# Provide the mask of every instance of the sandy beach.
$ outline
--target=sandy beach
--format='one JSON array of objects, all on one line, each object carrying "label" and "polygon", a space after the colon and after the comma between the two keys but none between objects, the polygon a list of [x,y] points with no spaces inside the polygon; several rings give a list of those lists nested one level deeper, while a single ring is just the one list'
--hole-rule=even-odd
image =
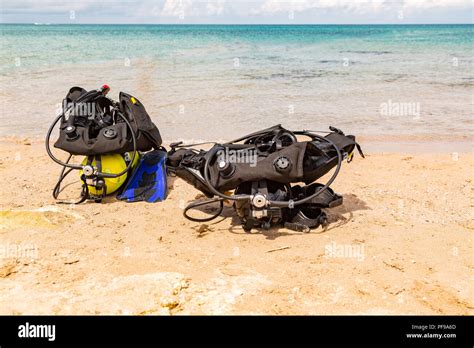
[{"label": "sandy beach", "polygon": [[344,196],[344,205],[329,211],[330,225],[325,231],[320,228],[309,233],[293,232],[282,228],[246,234],[238,224],[230,207],[223,212],[226,217],[204,225],[186,220],[182,215],[183,205],[200,194],[180,179],[170,180],[168,200],[157,204],[119,202],[112,198],[101,204],[89,203],[73,206],[56,204],[50,193],[61,169],[48,158],[41,141],[17,138],[0,141],[0,174],[4,183],[1,187],[0,252],[0,314],[284,314],[474,314],[473,277],[473,243],[474,217],[472,213],[473,153],[368,153],[365,160],[359,157],[343,168],[332,188]]}]

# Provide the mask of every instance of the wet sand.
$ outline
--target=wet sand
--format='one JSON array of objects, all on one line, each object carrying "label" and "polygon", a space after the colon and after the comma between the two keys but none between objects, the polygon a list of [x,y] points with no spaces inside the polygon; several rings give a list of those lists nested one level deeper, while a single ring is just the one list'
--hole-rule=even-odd
[{"label": "wet sand", "polygon": [[474,314],[472,277],[473,271],[473,239],[472,188],[474,155],[470,153],[368,153],[365,160],[358,157],[350,164],[345,164],[333,188],[344,196],[344,206],[329,210],[330,226],[325,230],[317,229],[308,234],[295,232],[281,228],[247,234],[240,227],[231,208],[225,208],[224,217],[204,225],[186,220],[182,215],[182,206],[200,193],[180,179],[171,180],[169,197],[165,202],[153,204],[141,203],[127,204],[110,198],[103,204],[92,203],[70,206],[56,204],[51,195],[60,168],[48,158],[41,142],[24,139],[0,141],[0,173],[3,181],[0,205],[0,314],[338,314]]}]

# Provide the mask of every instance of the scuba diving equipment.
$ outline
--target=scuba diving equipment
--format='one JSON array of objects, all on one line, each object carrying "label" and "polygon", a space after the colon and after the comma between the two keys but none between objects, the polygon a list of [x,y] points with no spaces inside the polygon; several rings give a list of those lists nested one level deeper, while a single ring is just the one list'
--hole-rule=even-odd
[{"label": "scuba diving equipment", "polygon": [[[105,178],[101,179],[96,177],[89,182],[88,189],[90,194],[96,197],[116,192],[127,181],[128,173],[126,173],[121,176],[112,178]],[[124,170],[128,165],[132,155],[129,152],[124,154],[110,154],[98,156],[100,161],[101,171],[108,173],[118,173]],[[99,166],[94,156],[89,156],[84,158],[81,164],[85,169],[79,171],[80,176],[84,175],[84,170],[91,170],[86,166],[88,165],[92,168]],[[139,162],[140,155],[137,153],[132,164],[131,171],[135,170],[136,167]],[[106,187],[106,193],[101,191]],[[94,159],[89,164],[89,162],[93,157]],[[103,184],[99,181],[103,179]]]},{"label": "scuba diving equipment", "polygon": [[[54,127],[60,120],[59,137],[53,146],[74,155],[92,155],[112,153],[122,153],[130,151],[147,151],[153,148],[159,148],[162,142],[161,136],[158,129],[151,120],[144,107],[138,99],[121,91],[119,95],[119,103],[105,96],[110,89],[106,84],[99,89],[87,92],[81,87],[72,87],[63,102],[63,111],[55,120],[51,126],[47,136],[48,141]],[[49,142],[47,150],[49,154]]]},{"label": "scuba diving equipment", "polygon": [[[53,191],[53,196],[56,200],[61,190],[61,184],[67,175],[73,170],[79,170],[82,183],[81,199],[75,203],[79,203],[89,199],[100,201],[105,195],[117,191],[123,184],[137,163],[140,151],[145,151],[160,148],[162,140],[158,129],[151,120],[144,107],[138,99],[128,94],[120,92],[118,103],[106,96],[110,89],[109,85],[103,85],[100,89],[88,91],[80,87],[72,87],[63,101],[62,111],[52,123],[47,133],[45,142],[47,153],[53,161],[63,166],[58,182]],[[53,146],[69,153],[68,159],[64,162],[53,155],[50,146],[51,133],[59,122],[59,137]],[[74,154],[87,156],[81,164],[73,164],[69,162]]]},{"label": "scuba diving equipment", "polygon": [[165,149],[160,149],[149,152],[143,155],[138,166],[134,171],[124,190],[116,197],[120,200],[124,200],[128,202],[144,201],[151,202],[155,202],[165,200],[167,193],[166,167],[165,165],[167,153]]},{"label": "scuba diving equipment", "polygon": [[[327,217],[324,208],[331,208],[342,204],[342,197],[338,195],[329,187],[334,181],[338,174],[344,158],[351,162],[355,148],[364,156],[353,135],[346,135],[339,129],[330,126],[326,136],[317,135],[315,131],[290,131],[277,125],[223,144],[216,144],[208,151],[189,148],[200,144],[185,146],[180,143],[171,144],[167,164],[169,172],[183,179],[204,193],[211,200],[191,202],[184,210],[184,216],[193,221],[209,221],[219,216],[223,209],[223,201],[231,201],[244,229],[248,231],[255,227],[269,228],[273,225],[280,224],[297,231],[308,231],[312,228],[327,224]],[[202,219],[191,217],[187,211],[209,204],[219,202],[219,209],[212,216]],[[334,171],[325,185],[314,182],[335,167]],[[309,139],[305,141],[298,140],[298,136]],[[290,185],[303,182],[304,186]],[[233,190],[233,194],[224,193]]]},{"label": "scuba diving equipment", "polygon": [[[127,166],[123,157],[119,154],[110,154],[108,155],[100,155],[96,160],[94,156],[85,157],[81,164],[83,166],[83,170],[79,171],[80,176],[84,175],[89,178],[93,172],[92,168],[101,166],[101,171],[109,173],[119,173],[124,170]],[[96,197],[103,195],[112,193],[119,189],[120,187],[125,181],[127,177],[127,173],[126,173],[119,177],[103,179],[99,177],[95,177],[86,180],[90,194]]]}]

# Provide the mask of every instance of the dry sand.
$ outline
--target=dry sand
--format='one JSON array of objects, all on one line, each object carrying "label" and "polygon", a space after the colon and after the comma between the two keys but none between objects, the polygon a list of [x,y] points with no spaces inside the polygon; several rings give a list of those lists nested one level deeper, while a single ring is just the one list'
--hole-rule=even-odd
[{"label": "dry sand", "polygon": [[0,170],[2,180],[0,242],[0,314],[415,314],[474,314],[473,277],[473,224],[472,206],[473,154],[369,154],[365,160],[359,157],[345,166],[332,188],[344,195],[344,205],[329,211],[331,224],[327,230],[318,229],[308,234],[289,231],[283,228],[246,234],[236,222],[231,208],[226,209],[227,218],[215,220],[206,226],[186,220],[181,214],[184,203],[195,198],[200,193],[180,179],[170,181],[171,191],[166,202],[153,204],[141,203],[128,204],[111,199],[102,204],[90,203],[74,206],[57,205],[50,194],[61,168],[48,159],[41,142],[2,140],[1,145]]}]

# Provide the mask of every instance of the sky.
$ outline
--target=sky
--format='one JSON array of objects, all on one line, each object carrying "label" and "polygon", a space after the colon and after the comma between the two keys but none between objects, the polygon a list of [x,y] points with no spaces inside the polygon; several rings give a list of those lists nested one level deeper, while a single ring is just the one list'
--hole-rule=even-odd
[{"label": "sky", "polygon": [[310,24],[399,24],[474,23],[474,0],[239,0],[69,0],[0,0],[1,13],[0,23],[29,23],[108,24]]}]

